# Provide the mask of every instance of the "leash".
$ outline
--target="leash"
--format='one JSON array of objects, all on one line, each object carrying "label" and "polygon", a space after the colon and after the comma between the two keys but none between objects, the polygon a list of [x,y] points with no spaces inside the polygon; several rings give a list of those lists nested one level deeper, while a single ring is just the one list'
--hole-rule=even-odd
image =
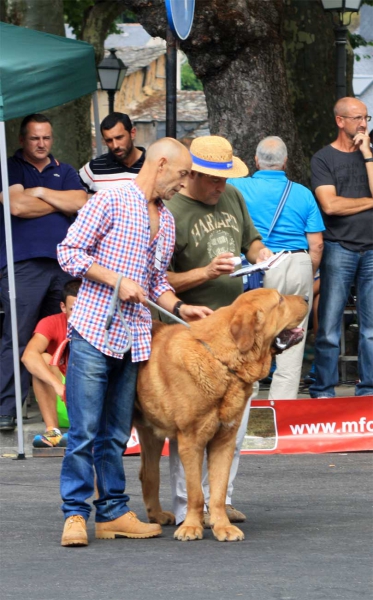
[{"label": "leash", "polygon": [[236,377],[246,385],[249,383],[243,379],[237,372],[229,367],[221,360],[217,357],[215,355],[211,348],[205,341],[198,338],[194,338],[197,339],[195,340],[201,343],[213,357],[213,358],[219,362],[225,367],[226,367],[229,373],[236,376]]},{"label": "leash", "polygon": [[[119,292],[120,284],[123,276],[121,273],[118,277],[114,291],[111,300],[105,325],[105,334],[104,339],[106,347],[113,353],[123,355],[131,349],[132,343],[132,334],[130,329],[123,315],[121,308],[119,297]],[[127,344],[124,349],[114,348],[109,342],[109,330],[112,323],[113,317],[116,308],[128,338]]]},{"label": "leash", "polygon": [[[104,339],[106,347],[113,353],[123,355],[131,349],[133,339],[131,331],[123,315],[121,304],[119,297],[119,291],[120,285],[123,275],[119,273],[118,277],[111,300],[105,324],[105,334]],[[124,349],[114,348],[109,342],[109,331],[114,315],[116,309],[117,311],[126,333],[128,337],[127,343]],[[146,298],[146,303],[158,310],[175,321],[189,328],[190,328],[190,325],[175,315],[157,305],[157,304]]]},{"label": "leash", "polygon": [[190,328],[190,325],[175,315],[164,309],[158,305],[147,298],[146,301],[149,305],[158,310],[167,316],[171,318],[177,322],[187,327],[188,328]]}]

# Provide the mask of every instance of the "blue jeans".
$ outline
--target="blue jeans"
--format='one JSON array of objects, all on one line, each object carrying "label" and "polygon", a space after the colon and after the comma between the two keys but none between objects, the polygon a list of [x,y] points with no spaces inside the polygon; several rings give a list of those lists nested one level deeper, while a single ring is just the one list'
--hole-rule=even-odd
[{"label": "blue jeans", "polygon": [[122,360],[105,355],[96,349],[73,330],[66,381],[67,406],[70,423],[67,450],[62,464],[61,479],[61,494],[63,501],[62,509],[66,518],[72,515],[82,515],[87,521],[92,507],[85,501],[94,493],[94,468],[96,472],[99,498],[94,501],[97,522],[104,522],[114,520],[129,511],[127,504],[129,498],[125,493],[125,476],[123,464],[123,452],[130,436],[138,367],[138,363],[131,363],[131,352],[126,353]]},{"label": "blue jeans", "polygon": [[359,376],[360,380],[356,386],[355,395],[360,396],[373,394],[373,250],[362,252],[355,252],[345,249],[338,243],[325,241],[323,255],[320,268],[320,286],[319,325],[315,345],[315,371],[316,381],[309,388],[311,397],[316,398],[322,396],[335,397],[334,386],[339,383],[338,366],[342,320],[344,309],[346,305],[351,286],[355,283],[357,299],[357,312],[359,328],[359,341],[358,360]]}]

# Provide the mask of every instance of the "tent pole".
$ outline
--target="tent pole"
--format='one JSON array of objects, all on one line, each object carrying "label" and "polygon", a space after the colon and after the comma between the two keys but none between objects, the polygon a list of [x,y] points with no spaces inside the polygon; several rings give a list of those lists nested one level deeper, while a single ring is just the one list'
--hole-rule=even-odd
[{"label": "tent pole", "polygon": [[20,364],[17,324],[16,297],[12,235],[9,190],[9,185],[7,164],[5,123],[0,121],[0,150],[1,170],[3,189],[3,199],[7,263],[8,269],[9,291],[11,315],[11,322],[14,370],[15,389],[18,442],[18,454],[17,459],[25,459],[24,447],[23,430],[22,399],[21,389]]},{"label": "tent pole", "polygon": [[102,148],[101,137],[100,124],[99,113],[98,100],[98,96],[97,89],[92,95],[93,106],[94,114],[95,132],[96,140],[96,144],[97,156],[100,156],[102,153]]}]

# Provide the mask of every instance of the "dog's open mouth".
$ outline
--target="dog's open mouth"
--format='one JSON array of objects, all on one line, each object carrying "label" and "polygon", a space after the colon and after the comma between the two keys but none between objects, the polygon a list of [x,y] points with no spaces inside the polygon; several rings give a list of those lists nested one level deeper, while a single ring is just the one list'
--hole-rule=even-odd
[{"label": "dog's open mouth", "polygon": [[286,329],[281,332],[275,339],[273,343],[273,348],[275,349],[275,353],[278,354],[282,353],[285,350],[297,344],[302,341],[304,334],[304,329],[300,327],[292,329]]}]

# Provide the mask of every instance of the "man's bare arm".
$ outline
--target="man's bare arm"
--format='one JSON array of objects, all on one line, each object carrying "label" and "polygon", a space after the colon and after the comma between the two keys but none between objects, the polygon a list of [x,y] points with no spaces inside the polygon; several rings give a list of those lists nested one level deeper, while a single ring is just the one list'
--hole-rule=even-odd
[{"label": "man's bare arm", "polygon": [[[207,316],[213,312],[211,309],[205,306],[196,306],[187,304],[183,304],[180,308],[180,316],[183,320],[187,321],[191,321],[198,320]],[[174,307],[178,299],[173,292],[170,290],[161,295],[158,299],[157,302],[158,305],[172,313]]]},{"label": "man's bare arm", "polygon": [[359,213],[373,208],[373,198],[366,197],[360,198],[345,198],[337,195],[335,186],[330,185],[316,187],[315,193],[317,198],[324,213],[327,215],[346,216]]},{"label": "man's bare arm", "polygon": [[324,244],[323,243],[323,237],[321,231],[316,233],[306,233],[306,235],[309,247],[309,253],[311,258],[313,273],[315,275],[320,263],[322,256]]},{"label": "man's bare arm", "polygon": [[[23,218],[34,218],[44,216],[56,212],[61,212],[67,215],[73,215],[84,205],[87,200],[87,195],[85,191],[81,190],[75,190],[57,191],[42,187],[28,188],[24,189],[20,183],[9,187],[10,209],[12,215]],[[0,202],[3,203],[3,192],[0,195]]]},{"label": "man's bare arm", "polygon": [[[53,206],[35,196],[28,194],[21,184],[16,184],[9,187],[10,211],[13,216],[24,218],[35,218],[44,216],[58,211]],[[3,205],[3,192],[0,195],[0,201]]]},{"label": "man's bare arm", "polygon": [[224,274],[233,273],[235,268],[232,262],[233,253],[223,253],[216,257],[206,266],[194,269],[184,272],[177,273],[169,271],[167,273],[167,277],[170,284],[175,290],[176,294],[192,289],[210,280],[215,279]]},{"label": "man's bare arm", "polygon": [[[367,127],[364,134],[362,131],[355,135],[354,139],[354,143],[356,147],[358,147],[364,159],[370,159],[373,157],[373,153],[370,144],[370,138]],[[368,178],[368,182],[370,191],[373,198],[373,162],[367,162],[365,164]]]},{"label": "man's bare arm", "polygon": [[42,355],[45,353],[49,344],[49,340],[43,335],[39,333],[35,333],[27,345],[21,359],[23,363],[31,375],[35,376],[45,383],[50,385],[55,389],[56,393],[60,394],[62,390],[61,389],[62,384],[60,379],[53,373],[44,360]]},{"label": "man's bare arm", "polygon": [[269,249],[263,245],[263,243],[259,240],[254,240],[251,244],[249,249],[246,255],[247,260],[252,264],[266,260],[272,256],[273,252]]},{"label": "man's bare arm", "polygon": [[[146,300],[145,291],[137,283],[130,279],[123,277],[119,289],[119,296],[122,300],[127,301],[146,304]],[[115,287],[119,274],[114,272],[94,262],[84,275],[89,279]],[[187,321],[203,318],[212,312],[208,307],[193,306],[185,304],[180,309],[180,316]],[[171,290],[162,294],[158,299],[157,303],[171,313],[178,299]]]},{"label": "man's bare arm", "polygon": [[86,202],[88,198],[87,193],[82,190],[61,190],[59,191],[44,187],[38,187],[25,190],[26,193],[34,196],[42,200],[52,206],[56,211],[61,212],[69,216],[75,214]]}]

